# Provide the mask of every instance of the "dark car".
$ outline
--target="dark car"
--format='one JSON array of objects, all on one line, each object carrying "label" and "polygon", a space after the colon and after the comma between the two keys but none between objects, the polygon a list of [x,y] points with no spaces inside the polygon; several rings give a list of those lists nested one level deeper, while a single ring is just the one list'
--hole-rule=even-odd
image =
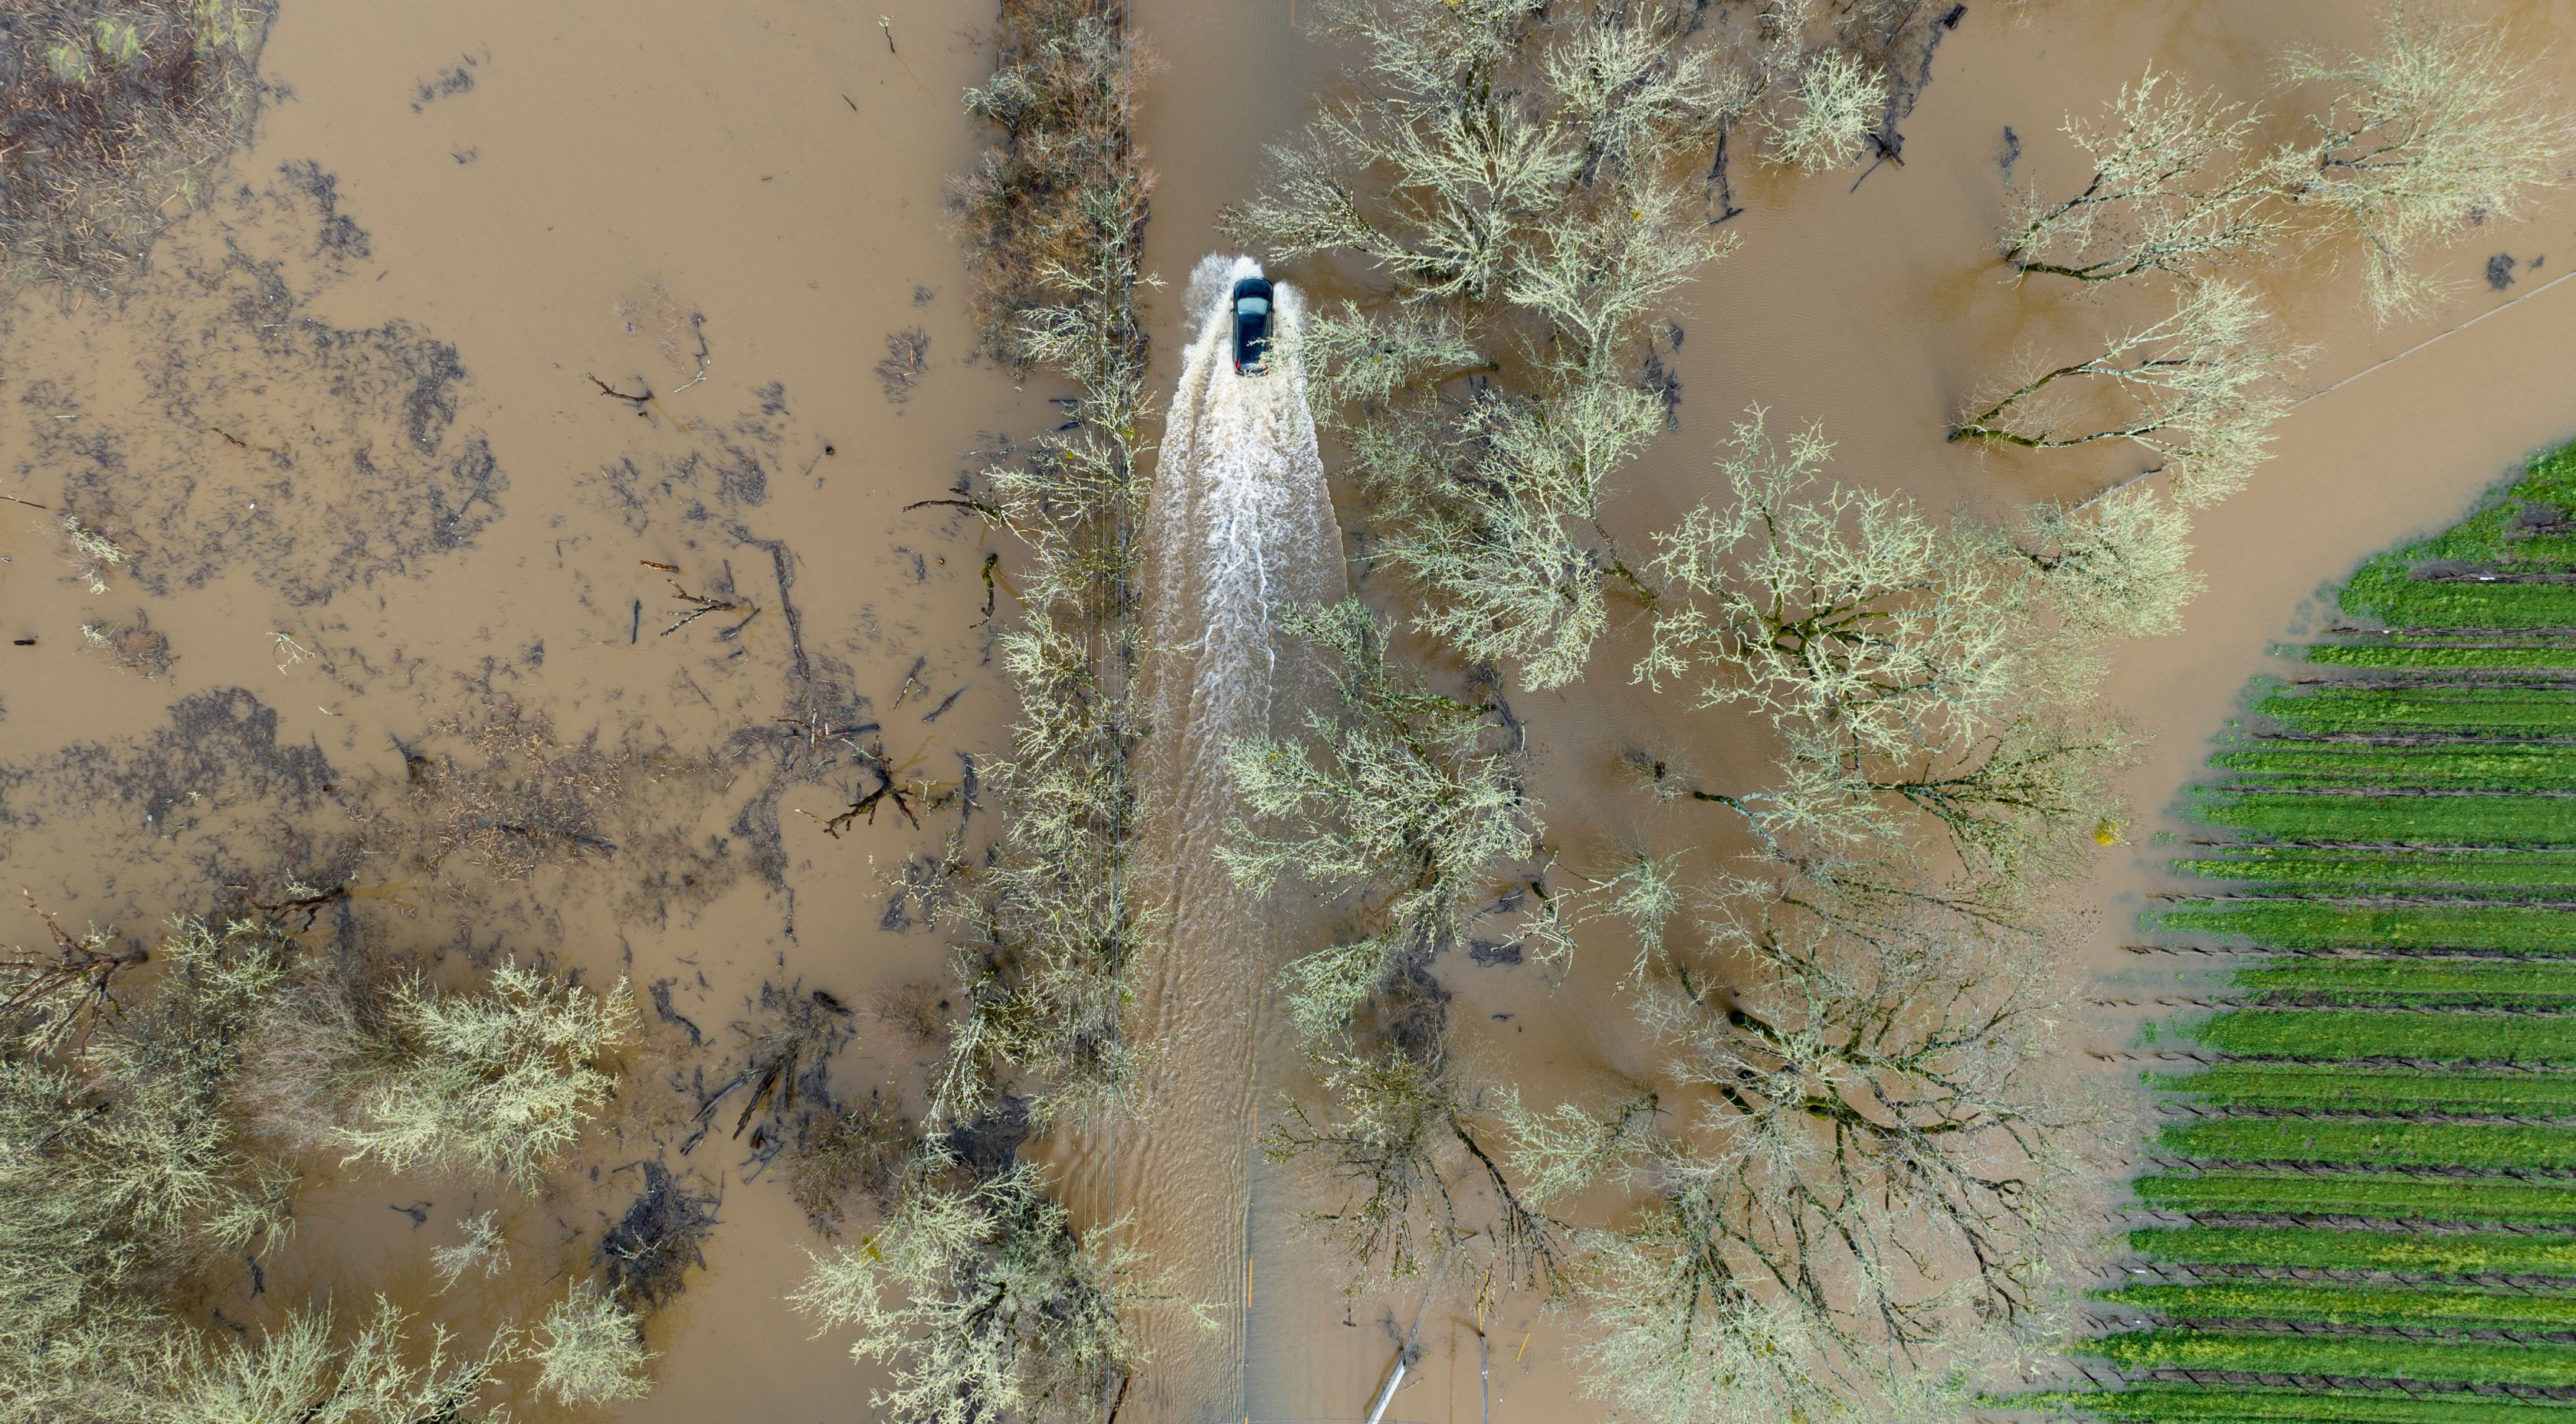
[{"label": "dark car", "polygon": [[1232,290],[1234,321],[1234,367],[1237,374],[1258,374],[1263,372],[1272,320],[1272,285],[1266,280],[1255,277],[1239,281]]}]

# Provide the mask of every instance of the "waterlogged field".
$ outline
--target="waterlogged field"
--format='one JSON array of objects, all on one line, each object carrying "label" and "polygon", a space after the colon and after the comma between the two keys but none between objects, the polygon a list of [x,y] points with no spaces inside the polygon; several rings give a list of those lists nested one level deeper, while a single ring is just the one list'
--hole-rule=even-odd
[{"label": "waterlogged field", "polygon": [[2165,1103],[2118,1287],[2098,1297],[2116,1325],[2091,1343],[2092,1375],[2109,1388],[2052,1401],[2102,1419],[2492,1424],[2576,1418],[2576,773],[2576,446],[2541,460],[2491,505],[2441,536],[2375,558],[2353,578],[2319,643],[2287,650],[2299,673],[2253,689],[2252,714],[2188,804],[2205,831],[2176,870],[2209,886],[2156,916],[2166,945],[2219,953],[2223,969],[2191,975],[2199,1017],[2178,1024],[2191,1068],[2151,1079]]}]

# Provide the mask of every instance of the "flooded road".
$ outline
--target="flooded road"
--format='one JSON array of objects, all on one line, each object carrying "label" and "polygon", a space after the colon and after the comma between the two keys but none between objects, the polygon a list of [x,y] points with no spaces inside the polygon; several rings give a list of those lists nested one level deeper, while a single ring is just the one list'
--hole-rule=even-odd
[{"label": "flooded road", "polygon": [[1273,1184],[1258,1155],[1257,1131],[1296,1062],[1272,993],[1278,967],[1309,948],[1310,920],[1294,891],[1264,895],[1242,888],[1209,852],[1245,814],[1223,762],[1231,746],[1249,737],[1292,736],[1328,693],[1301,646],[1277,625],[1283,610],[1338,601],[1346,591],[1340,544],[1294,340],[1303,327],[1303,297],[1284,283],[1273,289],[1275,348],[1265,372],[1235,370],[1232,288],[1261,271],[1253,261],[1211,254],[1195,268],[1186,291],[1186,353],[1157,454],[1146,536],[1145,659],[1139,698],[1154,729],[1140,761],[1150,800],[1140,853],[1141,897],[1158,930],[1139,973],[1132,1025],[1149,1066],[1133,1120],[1111,1123],[1109,1192],[1134,1247],[1155,1263],[1164,1289],[1198,1309],[1149,1312],[1142,1331],[1155,1360],[1132,1404],[1148,1419],[1192,1420],[1239,1416],[1248,1399],[1266,1399],[1249,1300],[1259,1266],[1255,1243],[1293,1245],[1296,1199]]},{"label": "flooded road", "polygon": [[[0,544],[0,866],[47,911],[136,933],[226,894],[345,882],[339,933],[424,957],[520,955],[659,988],[661,1064],[730,1061],[758,1024],[761,986],[798,981],[854,1008],[843,1094],[913,1077],[934,1053],[887,997],[946,958],[911,886],[972,799],[826,826],[877,781],[860,753],[951,793],[998,744],[1005,707],[980,569],[1003,545],[933,499],[998,443],[1049,429],[1056,389],[972,362],[943,190],[983,144],[955,100],[990,67],[972,6],[896,0],[874,12],[776,0],[746,10],[464,1],[422,10],[287,4],[262,64],[293,95],[270,108],[222,199],[175,227],[121,302],[21,291],[0,328],[0,495]],[[1166,67],[1145,86],[1139,138],[1160,178],[1148,237],[1156,387],[1172,414],[1157,467],[1160,646],[1199,659],[1150,756],[1171,950],[1138,1006],[1169,1046],[1140,1124],[1068,1152],[1211,1328],[1160,1315],[1144,1327],[1162,1359],[1132,1418],[1353,1418],[1365,1410],[1424,1297],[1342,1295],[1341,1266],[1300,1234],[1313,1187],[1249,1150],[1286,1073],[1261,1004],[1299,918],[1239,899],[1203,854],[1224,804],[1205,753],[1293,703],[1251,696],[1274,648],[1256,618],[1224,628],[1209,613],[1337,592],[1340,545],[1290,404],[1243,411],[1186,281],[1276,141],[1342,81],[1275,0],[1157,1],[1133,18]],[[1905,130],[1904,164],[1804,178],[1737,170],[1736,254],[1704,270],[1675,313],[1676,422],[1610,500],[1610,531],[1632,550],[1710,492],[1710,454],[1748,403],[1827,428],[1841,479],[1986,512],[2085,494],[2136,471],[2128,457],[1973,452],[1940,439],[1965,400],[2031,353],[2064,352],[2126,310],[2002,274],[1991,253],[2006,181],[2066,186],[2073,158],[2054,130],[2154,64],[2252,98],[2286,43],[2366,44],[2365,8],[2318,4],[1970,7]],[[2156,739],[2126,783],[2144,818],[2088,881],[2100,973],[2160,869],[2146,835],[2308,596],[2376,548],[2447,522],[2529,450],[2576,436],[2572,283],[2295,409],[2252,487],[2198,520],[2196,565],[2210,581],[2180,635],[2121,649],[2106,696]],[[750,1147],[718,1130],[683,1152],[697,1097],[674,1065],[601,1152],[602,1179],[525,1209],[511,1288],[535,1301],[588,1261],[646,1158],[667,1158],[723,1197],[704,1267],[649,1325],[660,1385],[616,1419],[790,1421],[856,1416],[872,1378],[783,1306],[817,1236]],[[1576,865],[1629,845],[1704,846],[1721,832],[1706,815],[1648,804],[1614,774],[1627,748],[1665,747],[1720,784],[1763,775],[1758,746],[1630,687],[1635,626],[1613,631],[1582,684],[1516,700],[1554,848]],[[2319,390],[2576,266],[2576,194],[2559,189],[2528,222],[2493,221],[2441,261],[2459,289],[2421,319],[2374,328],[2358,310],[2356,271],[2298,270],[2272,284]],[[1545,1099],[1635,1063],[1639,1038],[1598,954],[1560,985],[1537,965],[1442,965],[1473,1058]],[[1558,1327],[1526,1301],[1485,1316],[1435,1297],[1389,1420],[1588,1418]],[[269,1281],[427,1301],[423,1256],[469,1202],[437,1200],[424,1225],[352,1182],[329,1189]],[[2462,7],[2507,20],[2576,93],[2576,13],[2529,3]],[[167,640],[168,663],[128,666],[80,633],[139,622]],[[116,541],[128,561],[76,578],[65,511]],[[1295,498],[1228,510],[1220,468]],[[1245,466],[1212,436],[1279,421]],[[512,800],[542,773],[583,793],[534,808]],[[221,1308],[258,1319],[247,1274]],[[1245,549],[1295,551],[1285,563],[1225,564]]]}]

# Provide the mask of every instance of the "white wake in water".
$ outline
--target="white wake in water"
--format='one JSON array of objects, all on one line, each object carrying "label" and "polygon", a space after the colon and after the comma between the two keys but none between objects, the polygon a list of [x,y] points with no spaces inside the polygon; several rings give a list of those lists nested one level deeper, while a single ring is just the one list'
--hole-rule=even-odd
[{"label": "white wake in water", "polygon": [[1150,1064],[1142,1114],[1114,1128],[1113,1195],[1151,1269],[1177,1299],[1212,1307],[1206,1325],[1175,1312],[1150,1312],[1141,1329],[1153,1357],[1139,1381],[1136,1417],[1199,1424],[1261,1408],[1246,1398],[1253,1217],[1258,1111],[1278,1086],[1263,1070],[1278,1053],[1265,1003],[1298,915],[1236,886],[1211,854],[1235,808],[1223,759],[1230,744],[1250,736],[1291,734],[1317,688],[1303,650],[1277,629],[1283,609],[1345,596],[1344,562],[1296,347],[1305,309],[1295,288],[1276,286],[1269,370],[1245,376],[1233,371],[1231,287],[1262,270],[1252,259],[1217,255],[1197,265],[1185,298],[1192,335],[1157,460],[1147,519],[1144,627],[1148,644],[1139,703],[1153,723],[1141,760],[1147,806],[1139,891],[1159,921],[1159,945],[1142,963],[1131,1027]]},{"label": "white wake in water", "polygon": [[[1192,792],[1206,792],[1226,742],[1271,731],[1280,697],[1298,692],[1294,675],[1284,675],[1276,618],[1290,604],[1337,600],[1345,588],[1339,533],[1331,507],[1296,341],[1305,317],[1302,293],[1284,284],[1277,285],[1269,371],[1253,376],[1233,372],[1230,294],[1235,282],[1263,274],[1252,258],[1212,255],[1197,265],[1186,292],[1195,333],[1170,410],[1149,506],[1147,627],[1148,645],[1161,651],[1145,704],[1164,743],[1187,740]],[[1193,809],[1222,814],[1219,794]]]}]

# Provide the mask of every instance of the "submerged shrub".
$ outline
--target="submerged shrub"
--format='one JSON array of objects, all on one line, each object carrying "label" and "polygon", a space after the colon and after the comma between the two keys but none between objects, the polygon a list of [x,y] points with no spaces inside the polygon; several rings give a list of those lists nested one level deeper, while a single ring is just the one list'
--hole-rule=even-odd
[{"label": "submerged shrub", "polygon": [[1100,1406],[1105,1382],[1140,1362],[1138,1347],[1119,1320],[1121,1260],[1097,1235],[1074,1232],[1063,1208],[1048,1197],[1037,1168],[1025,1165],[978,1179],[932,1148],[876,1231],[860,1244],[817,1257],[793,1302],[827,1331],[855,1331],[854,1358],[884,1363],[890,1384],[870,1394],[872,1407],[905,1424],[974,1424],[993,1419],[1034,1420],[1089,1418]]},{"label": "submerged shrub", "polygon": [[[411,1083],[420,1117],[451,1138],[412,1155],[519,1177],[569,1145],[586,1103],[614,1086],[598,1049],[632,1007],[505,966],[489,991],[437,995],[414,980],[384,979],[359,958],[315,953],[271,922],[179,920],[146,955],[113,952],[111,934],[58,935],[57,954],[11,959],[8,1033],[0,1039],[0,1424],[308,1420],[368,1424],[489,1417],[492,1370],[522,1357],[522,1336],[502,1322],[479,1353],[459,1351],[443,1326],[421,1331],[389,1305],[343,1328],[324,1302],[241,1339],[210,1346],[179,1307],[203,1288],[209,1267],[266,1251],[290,1232],[300,1153],[382,1125],[338,1117],[356,1109],[359,1088]],[[449,1282],[503,1248],[489,1213],[466,1223],[467,1245],[432,1253]]]},{"label": "submerged shrub", "polygon": [[534,1355],[540,1366],[536,1386],[562,1404],[580,1406],[641,1397],[650,1392],[651,1382],[646,1371],[653,1354],[644,1349],[639,1319],[590,1280],[582,1280],[539,1321]]},{"label": "submerged shrub", "polygon": [[583,1124],[607,1104],[617,1086],[611,1059],[632,1040],[636,1004],[624,980],[600,995],[514,964],[493,970],[487,990],[468,993],[444,992],[417,977],[394,987],[384,1009],[382,1035],[363,1045],[361,1064],[351,1067],[351,1121],[336,1131],[351,1160],[367,1158],[397,1172],[421,1165],[472,1168],[531,1188],[578,1139]]}]

